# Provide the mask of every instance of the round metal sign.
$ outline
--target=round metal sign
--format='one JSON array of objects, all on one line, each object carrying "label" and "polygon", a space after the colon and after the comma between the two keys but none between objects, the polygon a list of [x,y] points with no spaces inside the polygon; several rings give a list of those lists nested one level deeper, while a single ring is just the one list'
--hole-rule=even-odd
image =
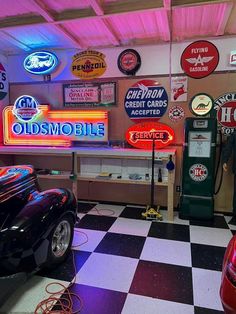
[{"label": "round metal sign", "polygon": [[32,120],[41,112],[39,108],[38,109],[39,104],[37,100],[33,97],[29,95],[21,95],[23,96],[18,97],[15,102],[13,108],[13,113],[16,117],[18,119],[24,122],[27,122]]},{"label": "round metal sign", "polygon": [[129,88],[126,94],[124,103],[126,111],[131,120],[134,120],[135,122],[153,119],[159,119],[163,116],[167,109],[168,103],[168,96],[166,91],[164,87],[160,85],[157,81],[151,80],[143,80],[137,82]]},{"label": "round metal sign", "polygon": [[214,103],[214,107],[216,110],[216,116],[219,124],[220,124],[223,134],[229,134],[233,133],[236,127],[236,92],[229,92],[231,93],[226,93],[215,99]]},{"label": "round metal sign", "polygon": [[192,43],[186,47],[181,56],[181,66],[184,72],[190,77],[197,79],[203,78],[211,74],[216,68],[219,62],[219,54],[218,50],[215,45],[208,41],[203,40],[199,40]]},{"label": "round metal sign", "polygon": [[184,110],[181,106],[175,105],[177,106],[172,106],[169,110],[168,114],[169,118],[172,122],[177,122],[183,119],[185,114]]},{"label": "round metal sign", "polygon": [[208,171],[205,165],[201,164],[194,164],[190,167],[189,171],[189,175],[193,181],[200,182],[204,181],[207,177],[208,175]]},{"label": "round metal sign", "polygon": [[198,116],[206,116],[212,110],[214,101],[212,97],[207,94],[203,93],[198,93],[200,94],[196,94],[190,101],[189,107],[191,112],[195,115]]},{"label": "round metal sign", "polygon": [[120,54],[118,57],[117,65],[118,65],[119,70],[123,73],[127,75],[135,75],[135,74],[139,69],[141,65],[141,58],[139,54],[136,50],[132,49],[127,49],[120,53]]}]

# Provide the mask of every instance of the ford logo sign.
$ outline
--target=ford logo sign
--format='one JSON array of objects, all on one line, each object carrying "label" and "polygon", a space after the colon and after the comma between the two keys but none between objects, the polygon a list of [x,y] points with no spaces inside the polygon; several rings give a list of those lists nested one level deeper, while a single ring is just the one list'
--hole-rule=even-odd
[{"label": "ford logo sign", "polygon": [[50,52],[45,51],[41,51],[39,52],[35,52],[27,56],[24,60],[24,66],[25,70],[33,74],[40,75],[48,74],[52,72],[56,67],[58,64],[58,59],[56,55]]}]

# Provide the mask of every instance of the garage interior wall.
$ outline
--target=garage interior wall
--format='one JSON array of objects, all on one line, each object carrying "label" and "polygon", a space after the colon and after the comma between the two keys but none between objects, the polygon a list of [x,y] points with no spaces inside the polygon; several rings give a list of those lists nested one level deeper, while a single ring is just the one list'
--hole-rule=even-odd
[{"label": "garage interior wall", "polygon": [[[109,140],[124,140],[126,131],[133,123],[126,113],[124,106],[124,100],[127,90],[136,82],[142,79],[155,79],[167,90],[170,100],[169,45],[167,44],[155,46],[131,47],[137,50],[141,56],[142,65],[136,76],[128,77],[122,74],[116,66],[118,54],[123,50],[121,48],[105,49],[101,50],[106,56],[107,70],[101,79],[99,77],[96,81],[108,80],[117,82],[117,105],[109,109]],[[236,75],[235,70],[229,64],[229,55],[231,50],[235,50],[233,38],[226,39],[215,39],[210,41],[216,45],[220,54],[220,62],[215,72],[206,78],[200,79],[196,79],[188,78],[188,98],[186,102],[179,102],[173,103],[169,101],[168,109],[165,114],[159,121],[172,127],[175,132],[175,141],[172,147],[177,149],[176,168],[176,186],[181,185],[181,177],[182,153],[184,126],[184,119],[176,123],[172,122],[168,116],[168,111],[173,105],[178,105],[182,106],[185,112],[185,117],[191,117],[192,115],[188,106],[190,99],[196,94],[202,92],[211,95],[214,99],[227,92],[235,92]],[[74,83],[81,83],[81,80],[73,76],[70,70],[71,61],[73,55],[76,51],[58,51],[58,56],[60,60],[60,67],[52,76],[52,82],[43,82],[41,77],[36,77],[28,73],[24,70],[22,65],[25,55],[13,56],[8,56],[8,66],[10,82],[9,89],[10,98],[8,103],[13,104],[16,98],[24,94],[28,94],[34,96],[42,104],[49,104],[52,109],[63,109],[63,84]],[[150,188],[146,186],[137,186],[121,184],[114,184],[94,183],[80,182],[78,192],[78,197],[82,199],[117,201],[118,202],[125,197],[125,201],[133,203],[144,204],[148,203],[150,199]],[[220,192],[215,199],[215,211],[231,211],[232,193],[232,189],[228,189],[232,184],[233,177],[230,172],[224,175],[223,182]],[[184,49],[190,42],[174,43],[173,45],[171,62],[172,76],[184,76],[180,64],[180,58]],[[41,157],[20,156],[14,158],[13,163],[31,163],[40,167],[44,167],[48,168],[51,162]],[[156,202],[162,205],[166,205],[166,197],[165,188],[158,188],[155,194],[157,198]],[[66,163],[60,158],[54,157],[58,159],[52,162],[53,169],[56,164],[58,170],[66,170],[65,167],[70,169],[70,159]],[[45,189],[48,185],[55,186],[55,182],[40,182]],[[175,199],[174,203],[176,208],[179,202],[179,193],[175,192]],[[60,180],[60,184],[64,186],[69,184]]]}]

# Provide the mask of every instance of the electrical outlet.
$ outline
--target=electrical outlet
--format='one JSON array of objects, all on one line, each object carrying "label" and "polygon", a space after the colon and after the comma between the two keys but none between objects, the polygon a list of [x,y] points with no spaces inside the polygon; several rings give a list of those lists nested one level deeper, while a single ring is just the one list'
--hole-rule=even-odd
[{"label": "electrical outlet", "polygon": [[181,190],[180,186],[178,184],[176,187],[176,192],[180,192]]}]

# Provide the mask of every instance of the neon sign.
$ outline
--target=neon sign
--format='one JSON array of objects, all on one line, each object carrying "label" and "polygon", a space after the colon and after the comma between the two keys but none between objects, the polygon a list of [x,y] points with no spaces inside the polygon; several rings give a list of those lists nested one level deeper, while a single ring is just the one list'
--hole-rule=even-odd
[{"label": "neon sign", "polygon": [[57,56],[53,53],[45,51],[38,51],[40,52],[35,52],[29,55],[24,59],[24,63],[23,63],[25,70],[33,74],[40,75],[48,74],[52,72],[56,67],[58,64],[58,60]]},{"label": "neon sign", "polygon": [[40,105],[30,96],[26,95],[18,98],[13,106],[8,106],[4,108],[3,114],[4,136],[4,145],[26,145],[45,146],[49,145],[58,146],[70,146],[72,141],[78,140],[81,141],[94,141],[99,142],[108,140],[108,115],[106,111],[72,110],[66,110],[50,111],[48,105]]},{"label": "neon sign", "polygon": [[155,142],[155,148],[157,149],[162,148],[171,144],[174,140],[174,131],[168,126],[164,124],[152,122],[145,122],[143,123],[135,124],[128,129],[126,133],[126,139],[129,144],[137,148],[148,149],[152,149],[152,145],[154,139]]}]

